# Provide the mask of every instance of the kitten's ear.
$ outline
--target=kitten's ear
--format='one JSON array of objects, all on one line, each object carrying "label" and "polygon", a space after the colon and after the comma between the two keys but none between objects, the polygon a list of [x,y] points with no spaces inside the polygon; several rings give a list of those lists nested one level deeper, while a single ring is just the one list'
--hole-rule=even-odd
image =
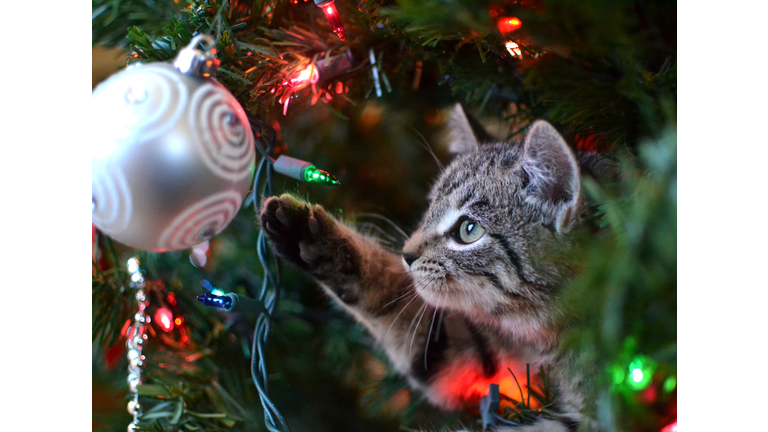
[{"label": "kitten's ear", "polygon": [[554,206],[556,213],[556,228],[558,232],[565,232],[569,230],[577,218],[581,201],[579,166],[573,153],[563,138],[552,125],[542,119],[533,124],[524,141],[524,152],[522,166],[529,178],[529,185],[542,199]]},{"label": "kitten's ear", "polygon": [[448,139],[449,143],[448,150],[450,154],[458,154],[469,153],[477,150],[479,143],[477,138],[474,132],[469,119],[462,108],[461,104],[457,103],[450,111],[447,125],[449,130]]}]

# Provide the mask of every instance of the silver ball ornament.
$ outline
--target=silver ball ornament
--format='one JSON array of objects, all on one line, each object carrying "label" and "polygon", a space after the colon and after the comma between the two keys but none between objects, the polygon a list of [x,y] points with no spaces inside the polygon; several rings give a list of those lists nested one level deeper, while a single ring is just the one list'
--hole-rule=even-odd
[{"label": "silver ball ornament", "polygon": [[[96,227],[114,239],[134,248],[155,251],[168,251],[185,249],[208,240],[222,231],[235,216],[252,184],[255,167],[254,138],[245,112],[231,93],[211,77],[215,72],[213,40],[207,36],[198,36],[180,52],[174,64],[154,63],[133,66],[112,76],[93,91],[92,104],[95,131],[92,146],[92,220]],[[209,47],[203,52],[193,48],[201,41]]]}]

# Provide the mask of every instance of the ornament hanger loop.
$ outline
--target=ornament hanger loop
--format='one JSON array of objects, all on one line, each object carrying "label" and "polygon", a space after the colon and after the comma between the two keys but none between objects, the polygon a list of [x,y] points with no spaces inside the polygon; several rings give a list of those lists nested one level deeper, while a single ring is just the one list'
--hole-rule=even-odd
[{"label": "ornament hanger loop", "polygon": [[195,48],[198,44],[202,44],[207,52],[211,52],[215,55],[216,42],[210,35],[206,34],[199,34],[193,38],[189,44],[184,48]]},{"label": "ornament hanger loop", "polygon": [[[199,34],[193,38],[189,44],[179,51],[173,65],[183,74],[204,78],[215,78],[217,69],[216,52],[216,42],[210,35],[204,34]],[[206,51],[197,50],[198,44],[202,45]]]}]

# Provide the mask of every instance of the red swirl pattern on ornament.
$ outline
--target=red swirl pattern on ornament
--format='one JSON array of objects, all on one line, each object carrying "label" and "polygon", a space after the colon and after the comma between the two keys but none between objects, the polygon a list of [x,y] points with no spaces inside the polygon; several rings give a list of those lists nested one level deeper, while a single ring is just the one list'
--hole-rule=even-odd
[{"label": "red swirl pattern on ornament", "polygon": [[189,122],[198,139],[197,148],[202,160],[211,171],[218,176],[231,181],[239,181],[250,175],[254,165],[255,157],[254,139],[246,116],[236,99],[221,86],[209,83],[196,90],[191,99],[189,111]]},{"label": "red swirl pattern on ornament", "polygon": [[240,194],[231,190],[213,195],[187,208],[169,224],[161,236],[158,244],[161,251],[169,251],[190,248],[211,238],[223,230],[236,215],[242,203],[242,198]]},{"label": "red swirl pattern on ornament", "polygon": [[128,227],[131,218],[133,205],[131,191],[121,170],[116,167],[110,167],[110,171],[102,170],[94,170],[92,182],[92,199],[93,203],[92,220],[94,225],[107,234],[112,235],[122,232]]}]

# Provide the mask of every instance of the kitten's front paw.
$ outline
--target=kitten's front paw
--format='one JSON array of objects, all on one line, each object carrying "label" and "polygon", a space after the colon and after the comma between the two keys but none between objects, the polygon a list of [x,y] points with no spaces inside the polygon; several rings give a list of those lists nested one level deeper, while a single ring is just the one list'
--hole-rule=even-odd
[{"label": "kitten's front paw", "polygon": [[261,225],[267,237],[274,246],[277,253],[290,262],[307,271],[315,273],[324,273],[335,270],[344,273],[351,273],[355,270],[357,256],[348,239],[344,236],[336,222],[327,215],[320,205],[309,205],[290,195],[285,194],[279,197],[270,197],[265,201],[260,217]]}]

